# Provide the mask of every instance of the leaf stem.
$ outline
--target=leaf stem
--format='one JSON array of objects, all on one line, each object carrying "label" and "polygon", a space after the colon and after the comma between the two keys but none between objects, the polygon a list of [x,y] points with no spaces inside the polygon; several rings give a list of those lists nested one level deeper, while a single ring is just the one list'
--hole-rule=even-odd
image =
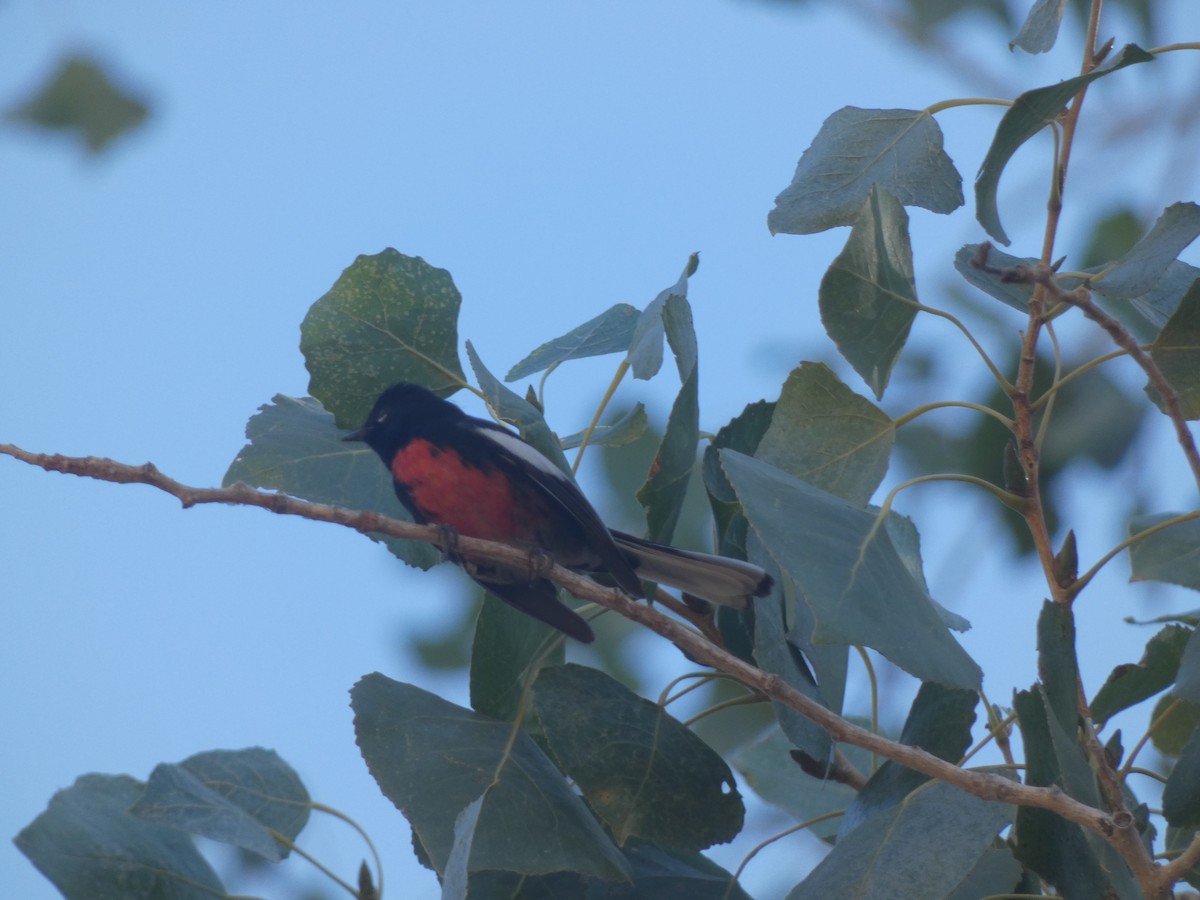
[{"label": "leaf stem", "polygon": [[992,417],[1011,431],[1012,425],[1012,420],[993,408],[980,404],[964,401],[939,401],[919,406],[893,420],[893,426],[897,429],[923,415],[934,410],[945,408],[964,408],[973,410]]}]

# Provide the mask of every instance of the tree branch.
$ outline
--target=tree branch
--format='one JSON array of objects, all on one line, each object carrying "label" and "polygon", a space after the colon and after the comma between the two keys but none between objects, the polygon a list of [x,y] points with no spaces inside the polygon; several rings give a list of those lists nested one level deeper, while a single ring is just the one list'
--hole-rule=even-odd
[{"label": "tree branch", "polygon": [[[1031,787],[998,775],[966,770],[918,748],[893,741],[851,723],[795,690],[778,676],[763,671],[739,659],[685,625],[649,606],[637,603],[617,589],[603,587],[591,579],[555,564],[538,572],[580,598],[595,602],[660,634],[692,658],[734,677],[745,685],[788,706],[824,728],[837,741],[855,745],[988,800],[1043,808],[1111,840],[1130,824],[1115,822],[1108,813],[1088,806],[1066,795],[1058,787]],[[178,498],[185,508],[208,503],[253,506],[277,513],[337,524],[363,532],[424,541],[440,546],[442,536],[438,528],[398,521],[376,513],[350,510],[260,491],[241,483],[225,488],[196,488],[173,480],[149,463],[134,467],[110,459],[32,453],[10,444],[0,444],[0,453],[46,470],[122,484],[137,483],[149,485]],[[494,561],[517,567],[531,567],[527,551],[460,535],[454,551],[467,559]]]}]

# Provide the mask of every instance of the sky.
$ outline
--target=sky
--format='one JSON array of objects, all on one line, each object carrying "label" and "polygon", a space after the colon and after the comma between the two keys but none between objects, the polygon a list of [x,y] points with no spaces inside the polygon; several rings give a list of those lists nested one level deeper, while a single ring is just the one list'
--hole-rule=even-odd
[{"label": "sky", "polygon": [[[0,107],[20,102],[69,50],[95,54],[152,107],[148,124],[96,158],[64,139],[0,127],[0,297],[8,314],[0,334],[0,440],[38,451],[147,462],[189,485],[216,485],[242,445],[246,420],[277,393],[307,393],[297,329],[307,309],[358,255],[392,247],[449,270],[465,299],[459,332],[501,373],[533,348],[621,301],[643,306],[700,250],[702,266],[689,285],[700,346],[702,426],[714,430],[755,399],[771,398],[800,359],[836,360],[820,329],[815,289],[845,234],[770,237],[765,216],[825,117],[842,106],[919,108],[946,98],[994,92],[984,71],[1014,92],[1075,74],[1074,44],[1037,59],[1008,54],[1005,35],[964,25],[947,36],[965,67],[907,46],[879,24],[817,2],[800,8],[750,0],[429,2],[286,5],[277,2],[170,5],[8,2],[0,8]],[[460,585],[454,571],[410,572],[357,533],[246,509],[204,507],[186,511],[161,492],[54,475],[0,458],[0,722],[0,894],[39,900],[58,895],[7,841],[83,772],[148,774],[155,764],[214,748],[273,747],[298,771],[314,797],[355,817],[377,840],[395,896],[437,896],[436,878],[412,859],[407,825],[371,781],[353,743],[347,691],[361,675],[377,670],[466,703],[465,677],[426,672],[405,654],[398,633],[435,630]],[[997,702],[1034,678],[1031,658],[1006,647],[1028,645],[1041,592],[996,591],[1028,575],[1001,551],[986,555],[963,577],[959,521],[924,533],[933,594],[976,623],[963,642],[982,663]],[[612,359],[567,366],[548,386],[549,417],[560,434],[579,430],[614,366]],[[912,211],[919,269],[943,278],[950,254],[982,235],[967,210],[949,219]],[[1148,178],[1147,216],[1197,187],[1133,173],[1117,180],[1094,177],[1110,163],[1083,150],[1072,176],[1088,177],[1091,210]],[[964,108],[938,118],[968,186],[998,112]],[[348,829],[324,821],[310,827],[323,861],[350,878],[365,851]],[[1000,207],[1045,188],[1033,153],[1004,177]],[[789,865],[795,844],[751,866],[744,883],[765,898],[780,886],[771,869]],[[627,384],[620,395],[665,416],[673,383]],[[637,643],[664,681],[680,666],[676,652],[649,639]],[[1157,431],[1142,449],[1171,483],[1177,455]],[[901,510],[934,519],[955,488],[939,486]],[[1095,92],[1116,119],[1139,102],[1135,87]],[[1006,217],[1015,246],[1035,256],[1039,230]],[[913,340],[940,348],[947,331],[919,321]],[[1134,660],[1149,634],[1113,632]],[[712,853],[733,868],[753,842]],[[1080,492],[1103,489],[1104,473],[1083,473]],[[1117,569],[1095,594],[1127,590]],[[1170,509],[1194,505],[1193,495],[1165,492]],[[1096,556],[1111,535],[1097,534],[1084,545]],[[993,341],[1009,340],[1020,324],[1010,318]],[[975,517],[974,499],[954,514]]]}]

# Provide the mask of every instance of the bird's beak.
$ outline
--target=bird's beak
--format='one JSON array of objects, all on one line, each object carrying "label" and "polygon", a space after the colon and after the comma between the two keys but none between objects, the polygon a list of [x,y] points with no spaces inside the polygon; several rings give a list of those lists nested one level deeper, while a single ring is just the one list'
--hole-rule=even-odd
[{"label": "bird's beak", "polygon": [[345,442],[362,442],[366,441],[366,428],[363,427],[344,436],[341,440]]}]

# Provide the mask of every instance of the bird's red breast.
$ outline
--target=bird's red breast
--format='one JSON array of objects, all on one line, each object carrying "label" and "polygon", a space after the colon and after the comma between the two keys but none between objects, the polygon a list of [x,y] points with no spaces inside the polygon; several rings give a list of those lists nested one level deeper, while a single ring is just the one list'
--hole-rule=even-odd
[{"label": "bird's red breast", "polygon": [[522,521],[522,506],[515,497],[511,482],[500,471],[468,465],[454,449],[435,445],[427,440],[418,438],[410,441],[395,454],[391,463],[391,471],[397,482],[407,490],[415,507],[429,523],[446,525],[469,537],[505,543],[525,543],[521,539],[529,528]]}]

